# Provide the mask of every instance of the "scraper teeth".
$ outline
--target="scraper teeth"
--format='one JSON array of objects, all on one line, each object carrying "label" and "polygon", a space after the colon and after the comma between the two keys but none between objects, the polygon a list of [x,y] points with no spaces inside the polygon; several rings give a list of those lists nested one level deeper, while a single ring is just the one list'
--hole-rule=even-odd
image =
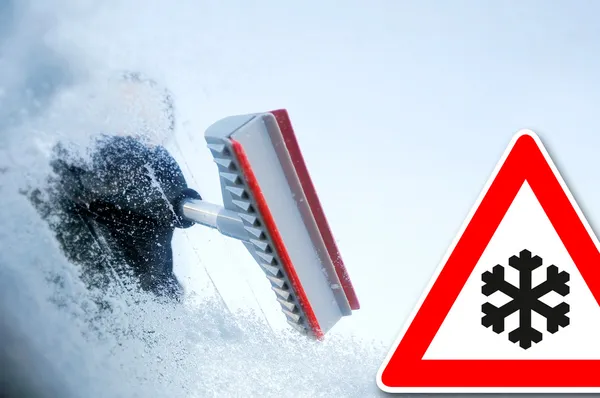
[{"label": "scraper teeth", "polygon": [[294,322],[298,323],[300,319],[300,315],[296,313],[294,313],[284,308],[281,309],[288,318],[288,320],[294,321]]},{"label": "scraper teeth", "polygon": [[239,207],[241,209],[245,211],[247,211],[250,209],[251,205],[251,203],[247,201],[237,200],[232,200],[232,203]]},{"label": "scraper teeth", "polygon": [[303,325],[287,320],[287,323],[291,326],[297,331],[304,335],[308,334],[308,332],[306,328]]},{"label": "scraper teeth", "polygon": [[288,301],[291,296],[290,292],[286,290],[281,289],[274,287],[272,287],[272,290],[279,296]]},{"label": "scraper teeth", "polygon": [[222,177],[234,184],[238,184],[237,185],[241,184],[241,180],[238,174],[233,173],[221,172],[220,175]]},{"label": "scraper teeth", "polygon": [[255,237],[260,239],[264,237],[263,232],[262,230],[252,227],[245,226],[244,228],[251,234]]},{"label": "scraper teeth", "polygon": [[240,218],[244,221],[252,226],[256,226],[258,224],[258,220],[257,217],[250,214],[243,213],[239,213]]},{"label": "scraper teeth", "polygon": [[235,187],[231,186],[227,186],[226,189],[231,193],[240,199],[244,197],[245,191],[243,188]]},{"label": "scraper teeth", "polygon": [[269,246],[268,242],[261,240],[251,239],[250,242],[257,248],[263,251],[265,251],[267,250]]},{"label": "scraper teeth", "polygon": [[267,236],[268,232],[264,228],[260,215],[253,204],[252,191],[246,186],[247,182],[244,175],[239,172],[235,158],[227,144],[220,143],[223,141],[214,141],[207,146],[212,152],[214,162],[218,165],[219,173],[224,191],[229,192],[227,199],[231,205],[235,206],[234,210],[243,223],[244,229],[248,232],[246,245],[254,254],[271,285],[271,289],[275,292],[276,299],[279,303],[289,325],[302,335],[311,335],[311,330],[306,323],[303,309],[296,300],[295,291],[290,288],[291,284],[286,277],[283,269],[279,268],[279,259],[276,252],[272,253],[275,249]]},{"label": "scraper teeth", "polygon": [[285,280],[281,279],[274,276],[267,275],[267,278],[274,284],[280,288],[282,288],[285,284]]},{"label": "scraper teeth", "polygon": [[263,252],[257,252],[257,255],[261,257],[266,263],[270,265],[273,264],[274,258],[275,257],[271,255]]},{"label": "scraper teeth", "polygon": [[267,264],[259,263],[261,267],[265,272],[269,278],[269,274],[273,275],[274,276],[278,276],[279,274],[279,270],[278,268]]},{"label": "scraper teeth", "polygon": [[225,158],[216,158],[215,156],[214,161],[214,162],[221,166],[227,168],[225,169],[229,169],[232,166],[233,162],[231,159]]},{"label": "scraper teeth", "polygon": [[281,298],[277,298],[277,301],[284,307],[288,310],[293,312],[295,308],[295,304],[292,302],[290,302]]},{"label": "scraper teeth", "polygon": [[213,151],[218,154],[223,154],[223,153],[225,150],[225,145],[223,144],[209,144],[207,145],[210,150]]}]

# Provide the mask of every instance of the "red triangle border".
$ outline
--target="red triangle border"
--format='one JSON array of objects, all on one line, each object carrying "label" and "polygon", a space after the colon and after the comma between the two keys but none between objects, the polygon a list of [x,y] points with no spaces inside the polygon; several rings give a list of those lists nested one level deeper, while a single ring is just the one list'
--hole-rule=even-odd
[{"label": "red triangle border", "polygon": [[405,332],[401,335],[377,374],[377,385],[386,392],[421,391],[439,392],[444,391],[453,392],[474,390],[481,391],[525,390],[532,389],[541,392],[551,391],[555,388],[600,388],[600,360],[442,360],[422,359],[426,351],[522,185],[527,181],[594,296],[600,304],[600,253],[597,239],[536,134],[528,130],[522,130],[515,136],[497,167],[470,219],[449,253],[444,264]]}]

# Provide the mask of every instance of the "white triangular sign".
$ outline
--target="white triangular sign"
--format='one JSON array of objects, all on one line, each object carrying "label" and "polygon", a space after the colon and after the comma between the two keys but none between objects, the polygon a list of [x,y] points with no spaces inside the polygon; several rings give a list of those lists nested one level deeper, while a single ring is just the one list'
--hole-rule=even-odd
[{"label": "white triangular sign", "polygon": [[514,137],[455,241],[433,277],[426,291],[378,373],[378,386],[386,392],[579,392],[600,391],[600,304],[600,254],[598,241],[538,137],[532,131],[522,130]]}]

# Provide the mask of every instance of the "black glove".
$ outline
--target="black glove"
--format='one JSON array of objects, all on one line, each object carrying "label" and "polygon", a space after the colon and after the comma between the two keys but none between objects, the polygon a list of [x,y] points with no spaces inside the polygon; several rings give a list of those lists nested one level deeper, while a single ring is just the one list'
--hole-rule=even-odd
[{"label": "black glove", "polygon": [[129,265],[140,282],[142,288],[161,295],[178,296],[182,290],[174,275],[171,242],[175,228],[186,228],[194,224],[182,218],[179,211],[181,201],[187,198],[202,199],[197,192],[187,187],[185,179],[177,163],[164,148],[149,146],[131,137],[111,136],[101,139],[91,156],[91,162],[71,162],[64,156],[59,156],[52,164],[55,172],[59,175],[66,195],[81,215],[92,222],[94,232],[107,243],[112,254]]}]

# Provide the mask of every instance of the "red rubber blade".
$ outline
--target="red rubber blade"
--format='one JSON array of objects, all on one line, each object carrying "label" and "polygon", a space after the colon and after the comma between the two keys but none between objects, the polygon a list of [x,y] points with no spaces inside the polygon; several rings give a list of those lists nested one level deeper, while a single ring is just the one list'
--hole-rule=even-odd
[{"label": "red rubber blade", "polygon": [[360,309],[360,304],[349,275],[342,259],[341,255],[319,199],[302,154],[291,123],[287,110],[282,109],[269,112],[275,116],[284,139],[285,144],[292,161],[295,169],[318,227],[320,233],[322,237],[343,289],[352,310],[356,310]]},{"label": "red rubber blade", "polygon": [[318,322],[317,318],[304,290],[281,235],[278,230],[277,225],[266,201],[254,172],[242,145],[237,141],[231,139],[233,149],[241,167],[249,188],[252,192],[259,211],[262,216],[263,220],[282,262],[284,268],[305,314],[307,322],[315,337],[319,340],[323,339],[324,335]]}]

